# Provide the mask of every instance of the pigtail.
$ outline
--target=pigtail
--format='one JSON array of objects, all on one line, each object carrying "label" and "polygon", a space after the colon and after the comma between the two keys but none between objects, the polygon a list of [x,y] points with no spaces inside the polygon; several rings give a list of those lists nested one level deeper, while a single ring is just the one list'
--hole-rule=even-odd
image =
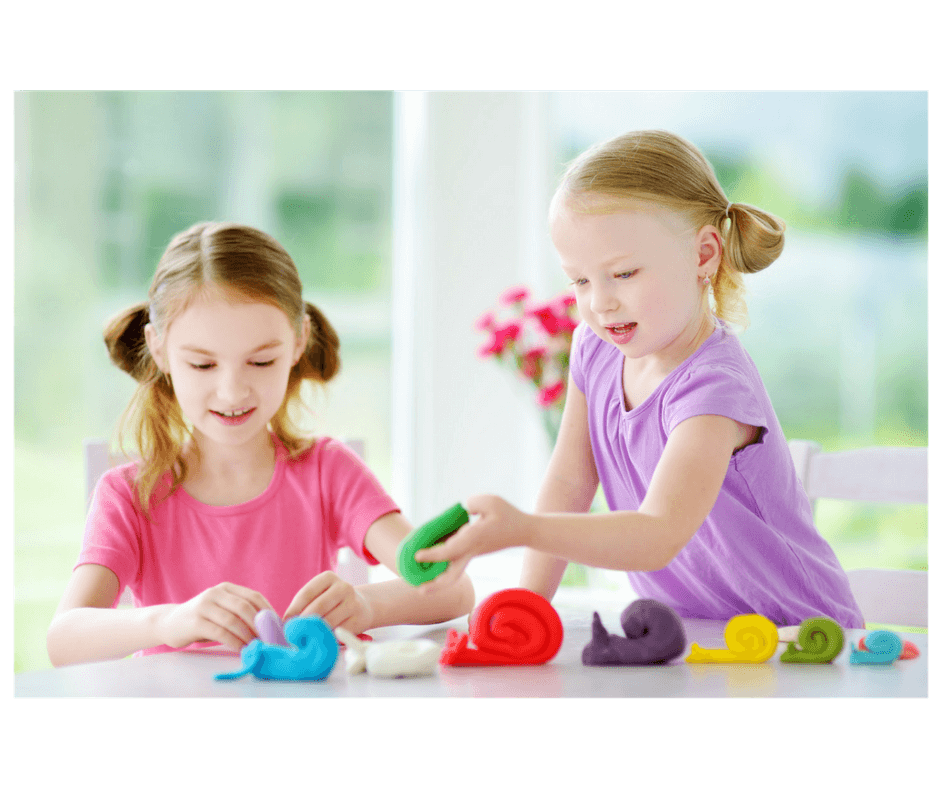
[{"label": "pigtail", "polygon": [[728,261],[734,269],[743,273],[754,273],[767,267],[779,257],[783,250],[786,225],[782,220],[753,206],[742,204],[731,204],[728,209],[729,224],[726,241],[726,253]]},{"label": "pigtail", "polygon": [[[183,482],[186,474],[186,466],[181,456],[182,445],[189,433],[175,397],[171,380],[159,370],[148,350],[144,336],[144,327],[151,321],[149,304],[145,302],[125,310],[110,320],[104,329],[104,341],[112,362],[120,369],[133,377],[139,384],[120,420],[117,431],[119,444],[126,455],[137,452],[142,459],[135,481],[135,486],[141,508],[149,517],[153,494],[160,477],[168,470],[173,473],[169,493]],[[124,442],[129,439],[132,444],[128,447]]]},{"label": "pigtail", "polygon": [[723,243],[722,263],[712,282],[712,294],[714,298],[716,314],[724,320],[746,328],[748,322],[743,274],[757,272],[767,267],[779,257],[783,250],[785,223],[780,219],[753,206],[740,203],[731,203],[722,212],[716,226],[722,227]]},{"label": "pigtail", "polygon": [[332,325],[319,309],[309,302],[304,302],[304,311],[310,322],[310,335],[304,352],[291,371],[283,404],[271,420],[270,427],[293,458],[313,444],[313,437],[299,433],[296,426],[302,423],[304,414],[313,415],[302,397],[301,387],[305,380],[324,384],[338,374],[340,368],[339,337]]},{"label": "pigtail", "polygon": [[339,372],[340,364],[340,357],[339,353],[340,343],[338,335],[332,325],[318,308],[309,302],[305,302],[305,311],[310,320],[311,328],[311,333],[304,356],[310,369],[306,377],[311,377],[322,382],[326,382],[333,378]]},{"label": "pigtail", "polygon": [[146,352],[144,333],[144,327],[149,321],[149,307],[147,301],[127,309],[109,321],[104,330],[104,341],[112,362],[123,371],[140,381],[146,376],[145,358],[150,356]]}]

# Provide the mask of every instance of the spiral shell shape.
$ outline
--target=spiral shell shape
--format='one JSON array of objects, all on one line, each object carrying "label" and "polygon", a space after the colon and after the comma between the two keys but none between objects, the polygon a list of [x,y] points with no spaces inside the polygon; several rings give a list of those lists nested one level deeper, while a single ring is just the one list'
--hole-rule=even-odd
[{"label": "spiral shell shape", "polygon": [[806,620],[801,624],[798,633],[798,645],[794,643],[789,643],[785,652],[781,654],[780,661],[787,663],[829,663],[842,651],[844,644],[844,633],[840,625],[833,619],[826,617],[815,617]]},{"label": "spiral shell shape", "polygon": [[891,664],[901,656],[903,648],[903,642],[897,634],[884,630],[877,630],[864,636],[866,650],[859,650],[853,644],[850,659],[850,664]]},{"label": "spiral shell shape", "polygon": [[232,680],[251,673],[259,679],[272,680],[323,680],[331,673],[338,656],[338,644],[328,625],[320,617],[310,616],[291,619],[285,627],[286,640],[296,648],[270,644],[256,638],[241,650],[243,669],[235,673],[215,675],[216,680]]},{"label": "spiral shell shape", "polygon": [[469,635],[451,630],[440,660],[441,664],[454,665],[516,665],[545,663],[557,654],[563,639],[563,627],[557,612],[545,598],[527,589],[513,588],[496,592],[485,599],[474,611],[470,620]]},{"label": "spiral shell shape", "polygon": [[692,643],[690,653],[686,658],[686,662],[693,663],[760,663],[766,661],[776,653],[779,637],[777,628],[768,618],[757,614],[735,616],[725,626],[724,637],[728,649],[703,649],[697,644]]},{"label": "spiral shell shape", "polygon": [[597,612],[595,611],[592,626],[592,640],[585,647],[582,653],[582,663],[586,665],[646,665],[663,664],[681,655],[685,648],[685,633],[681,619],[672,609],[663,603],[650,599],[639,599],[631,603],[621,614],[620,621],[626,637],[610,634],[606,631]]}]

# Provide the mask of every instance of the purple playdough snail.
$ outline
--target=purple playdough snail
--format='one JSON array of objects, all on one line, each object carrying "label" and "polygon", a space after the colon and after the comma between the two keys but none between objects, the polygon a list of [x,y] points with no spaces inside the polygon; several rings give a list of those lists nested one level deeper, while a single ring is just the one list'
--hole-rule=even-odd
[{"label": "purple playdough snail", "polygon": [[664,663],[681,655],[686,645],[684,628],[678,615],[667,605],[651,599],[641,599],[635,601],[624,610],[620,618],[625,637],[607,633],[598,613],[594,613],[592,627],[592,639],[582,651],[582,663],[586,665],[648,665]]}]

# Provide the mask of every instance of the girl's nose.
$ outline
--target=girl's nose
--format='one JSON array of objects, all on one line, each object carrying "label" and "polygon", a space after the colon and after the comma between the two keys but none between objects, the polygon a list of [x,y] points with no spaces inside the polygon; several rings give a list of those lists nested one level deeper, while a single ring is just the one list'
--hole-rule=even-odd
[{"label": "girl's nose", "polygon": [[234,405],[240,404],[243,399],[247,396],[249,390],[247,385],[239,372],[231,371],[225,371],[220,375],[217,394],[220,399],[225,402]]},{"label": "girl's nose", "polygon": [[597,314],[602,314],[606,312],[614,310],[618,305],[615,295],[610,288],[603,286],[596,286],[593,291],[591,297],[591,309]]}]

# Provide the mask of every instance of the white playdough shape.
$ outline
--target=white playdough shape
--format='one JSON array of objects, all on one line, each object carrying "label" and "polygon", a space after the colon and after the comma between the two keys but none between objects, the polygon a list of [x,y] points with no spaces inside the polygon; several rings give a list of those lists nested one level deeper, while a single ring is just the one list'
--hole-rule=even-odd
[{"label": "white playdough shape", "polygon": [[365,656],[367,670],[370,675],[388,678],[434,675],[441,651],[441,647],[431,640],[423,639],[392,641],[369,644]]},{"label": "white playdough shape", "polygon": [[364,642],[343,628],[337,627],[334,632],[336,638],[346,646],[345,660],[347,673],[351,675],[366,671],[377,677],[390,678],[414,677],[435,674],[442,647],[429,639],[400,640],[383,642]]}]

